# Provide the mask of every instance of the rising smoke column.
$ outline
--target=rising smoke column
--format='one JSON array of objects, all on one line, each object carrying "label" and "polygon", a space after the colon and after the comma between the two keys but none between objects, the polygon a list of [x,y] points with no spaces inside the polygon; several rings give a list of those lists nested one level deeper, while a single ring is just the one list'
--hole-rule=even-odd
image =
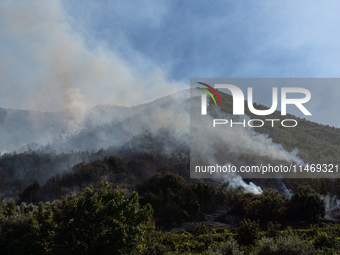
[{"label": "rising smoke column", "polygon": [[[82,118],[87,108],[100,104],[131,105],[136,105],[176,91],[184,87],[182,83],[169,81],[165,71],[144,56],[144,60],[137,52],[128,59],[123,59],[120,52],[114,51],[99,43],[95,47],[87,45],[81,30],[75,30],[75,21],[65,11],[60,1],[52,0],[11,1],[5,0],[0,2],[0,42],[0,65],[5,67],[0,69],[0,80],[2,84],[0,90],[2,106],[35,110],[63,111],[68,112],[71,118]],[[147,73],[143,73],[145,66],[150,68]]]},{"label": "rising smoke column", "polygon": [[[182,83],[169,80],[166,71],[152,62],[146,57],[131,49],[134,54],[124,58],[120,51],[110,49],[105,42],[99,42],[91,38],[85,38],[86,31],[71,17],[66,12],[60,0],[44,0],[18,1],[2,0],[0,6],[0,107],[38,111],[50,111],[60,113],[42,119],[40,114],[29,112],[30,120],[24,123],[11,121],[18,116],[10,111],[0,122],[0,130],[3,135],[0,139],[8,139],[8,144],[1,146],[0,151],[7,151],[14,150],[27,143],[36,142],[40,144],[48,144],[61,136],[65,137],[88,128],[83,122],[88,115],[88,109],[99,104],[121,105],[126,106],[136,105],[153,100],[186,86]],[[13,125],[17,128],[23,126],[33,127],[29,133],[22,129],[14,135],[5,132],[13,130]],[[97,117],[92,121],[91,126],[100,125],[114,120]],[[87,39],[91,40],[91,45],[87,45]],[[51,131],[46,133],[47,125]],[[16,138],[16,144],[11,142]]]}]

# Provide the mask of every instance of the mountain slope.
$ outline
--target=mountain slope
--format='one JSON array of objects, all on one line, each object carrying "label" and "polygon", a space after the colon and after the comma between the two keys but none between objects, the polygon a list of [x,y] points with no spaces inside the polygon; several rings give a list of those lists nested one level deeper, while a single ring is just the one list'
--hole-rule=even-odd
[{"label": "mountain slope", "polygon": [[[266,134],[276,143],[281,144],[286,150],[291,151],[298,147],[299,152],[298,156],[307,163],[327,163],[340,164],[340,128],[331,127],[327,125],[320,124],[303,119],[297,117],[289,114],[282,116],[280,111],[275,111],[272,115],[262,116],[255,115],[248,110],[246,99],[245,102],[245,113],[252,119],[262,119],[263,121],[266,119],[293,119],[297,120],[298,124],[295,128],[286,128],[281,126],[277,121],[273,129],[270,122],[262,127],[254,128],[255,132]],[[232,96],[223,92],[219,91],[223,105],[222,110],[227,113],[232,113]],[[262,105],[254,104],[255,109],[264,110],[269,108]]]}]

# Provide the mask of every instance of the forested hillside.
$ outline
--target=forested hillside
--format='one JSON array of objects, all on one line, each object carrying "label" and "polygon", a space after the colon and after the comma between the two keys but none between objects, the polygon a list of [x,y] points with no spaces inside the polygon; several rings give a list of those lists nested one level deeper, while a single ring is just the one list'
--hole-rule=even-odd
[{"label": "forested hillside", "polygon": [[[246,179],[243,186],[236,186],[231,179],[190,179],[189,135],[181,135],[175,138],[169,129],[148,130],[146,125],[144,131],[126,136],[131,138],[118,146],[114,143],[97,150],[83,150],[60,153],[41,149],[7,153],[0,156],[0,192],[3,196],[0,205],[0,249],[10,254],[92,254],[100,252],[106,254],[285,254],[337,254],[340,244],[340,230],[337,220],[340,209],[335,196],[340,197],[340,179]],[[340,163],[338,139],[340,135],[340,129],[319,124],[291,116],[285,116],[299,120],[296,128],[272,128],[268,125],[254,130],[267,135],[274,143],[281,144],[286,151],[300,150],[297,156],[307,163]],[[81,144],[82,138],[87,147],[111,133],[124,131],[124,126],[133,126],[135,122],[128,118],[82,131],[65,142]],[[173,110],[172,98],[156,102],[151,108],[145,107],[138,112],[138,121],[144,119],[146,123],[157,116],[153,109]],[[242,154],[236,160],[245,164],[260,164],[264,159],[255,154]],[[222,110],[226,113],[232,112],[232,97],[219,91],[224,103]],[[261,194],[247,193],[245,187],[251,182],[263,189]],[[278,111],[268,118],[283,119]],[[333,204],[326,204],[325,196],[332,197]],[[261,118],[248,112],[250,118]],[[331,222],[323,217],[332,215]],[[257,110],[265,107],[256,104]]]}]

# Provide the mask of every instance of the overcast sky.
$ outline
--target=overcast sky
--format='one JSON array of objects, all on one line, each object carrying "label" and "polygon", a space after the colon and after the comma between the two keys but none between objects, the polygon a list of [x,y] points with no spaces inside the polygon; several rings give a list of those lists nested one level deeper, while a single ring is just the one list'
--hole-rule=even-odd
[{"label": "overcast sky", "polygon": [[[196,1],[191,0],[181,1],[99,1],[77,0],[41,0],[19,1],[2,0],[0,4],[0,107],[49,111],[68,109],[80,109],[100,104],[132,105],[148,101],[188,87],[190,78],[205,77],[209,78],[222,77],[256,78],[340,78],[340,32],[339,1]],[[326,86],[319,83],[311,84],[312,100],[316,100],[311,111],[315,121],[340,127],[338,97],[340,91],[335,80]]]}]

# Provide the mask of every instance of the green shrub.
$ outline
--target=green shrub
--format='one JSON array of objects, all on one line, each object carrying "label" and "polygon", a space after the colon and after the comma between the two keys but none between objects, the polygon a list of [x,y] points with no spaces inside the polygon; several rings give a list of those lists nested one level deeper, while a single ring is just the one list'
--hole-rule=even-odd
[{"label": "green shrub", "polygon": [[333,238],[328,235],[327,233],[318,231],[313,241],[316,248],[320,249],[325,248],[333,248],[334,244],[334,242]]},{"label": "green shrub", "polygon": [[324,202],[310,185],[300,186],[298,188],[298,193],[294,194],[288,204],[288,214],[292,217],[290,218],[309,221],[316,221],[320,217],[325,217],[325,204]]},{"label": "green shrub", "polygon": [[267,191],[266,195],[260,196],[255,196],[252,200],[248,200],[244,205],[245,215],[248,218],[255,220],[259,220],[263,225],[267,222],[272,221],[278,221],[282,220],[286,213],[287,209],[286,205],[288,200],[281,195],[273,192]]},{"label": "green shrub", "polygon": [[154,242],[154,243],[146,248],[142,253],[144,255],[161,255],[165,254],[167,250],[166,251],[166,246],[160,243]]},{"label": "green shrub", "polygon": [[254,244],[255,242],[259,237],[259,223],[254,221],[244,219],[240,222],[240,226],[236,229],[237,236],[237,240],[240,245],[245,245]]},{"label": "green shrub", "polygon": [[257,251],[256,255],[264,255],[277,254],[277,246],[273,238],[264,237],[261,241],[260,245]]},{"label": "green shrub", "polygon": [[276,241],[272,238],[268,238],[266,237],[261,240],[261,243],[256,253],[258,255],[313,255],[317,254],[313,246],[310,242],[303,241],[296,236],[290,236],[286,237],[279,237]]},{"label": "green shrub", "polygon": [[139,192],[142,194],[141,204],[151,204],[154,210],[154,215],[157,220],[157,226],[162,227],[172,227],[183,222],[183,220],[188,221],[193,220],[198,218],[200,211],[200,205],[195,194],[189,184],[180,176],[168,173],[164,175],[156,174],[138,187]]},{"label": "green shrub", "polygon": [[287,226],[286,229],[284,229],[283,233],[282,231],[282,236],[286,236],[286,237],[295,235],[293,228],[291,226]]},{"label": "green shrub", "polygon": [[266,236],[269,237],[276,238],[278,236],[281,225],[277,223],[272,223],[270,220],[270,223],[269,221],[267,225]]},{"label": "green shrub", "polygon": [[144,236],[148,234],[151,229],[148,225],[151,220],[152,212],[150,205],[145,206],[141,209],[138,200],[138,196],[136,192],[127,200],[119,189],[113,190],[111,185],[103,181],[100,190],[96,191],[92,186],[88,188],[83,192],[78,195],[65,200],[58,206],[54,212],[54,219],[57,225],[55,241],[57,245],[66,246],[72,251],[75,247],[85,251],[104,253],[109,251],[115,254],[121,254],[130,253],[136,249],[139,244],[143,243]]},{"label": "green shrub", "polygon": [[196,236],[202,235],[204,234],[208,234],[209,232],[208,228],[206,227],[204,223],[203,223],[199,226],[197,226],[193,233],[195,237]]},{"label": "green shrub", "polygon": [[208,255],[239,255],[243,254],[241,251],[239,246],[235,240],[231,238],[226,242],[215,249],[215,250],[211,247],[209,247],[207,251],[203,254]]}]

